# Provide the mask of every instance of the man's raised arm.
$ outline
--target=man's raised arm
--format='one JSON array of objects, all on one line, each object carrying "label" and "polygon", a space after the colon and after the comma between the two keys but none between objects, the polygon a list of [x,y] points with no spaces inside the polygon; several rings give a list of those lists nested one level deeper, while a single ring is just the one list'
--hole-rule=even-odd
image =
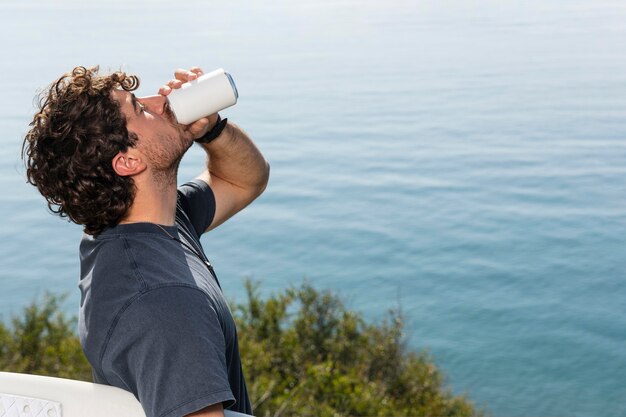
[{"label": "man's raised arm", "polygon": [[207,169],[197,177],[208,183],[213,191],[216,203],[216,210],[214,218],[207,231],[218,226],[248,205],[265,190],[269,177],[269,164],[247,134],[239,127],[229,121],[219,137],[207,144],[201,144],[207,153]]}]

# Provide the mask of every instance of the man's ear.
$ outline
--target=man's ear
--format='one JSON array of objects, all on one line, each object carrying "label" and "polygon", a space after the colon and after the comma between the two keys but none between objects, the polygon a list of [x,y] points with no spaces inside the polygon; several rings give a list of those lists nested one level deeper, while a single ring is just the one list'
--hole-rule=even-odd
[{"label": "man's ear", "polygon": [[120,176],[132,176],[138,174],[142,172],[146,169],[146,165],[138,155],[135,155],[127,151],[128,152],[120,152],[113,158],[112,162],[112,166],[115,172]]}]

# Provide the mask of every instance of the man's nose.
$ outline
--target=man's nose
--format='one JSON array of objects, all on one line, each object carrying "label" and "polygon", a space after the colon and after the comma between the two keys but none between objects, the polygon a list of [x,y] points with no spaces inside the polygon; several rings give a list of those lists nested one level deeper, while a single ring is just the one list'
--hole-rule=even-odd
[{"label": "man's nose", "polygon": [[148,110],[154,113],[161,114],[164,112],[165,106],[167,100],[165,96],[161,95],[150,96],[142,97],[138,99],[144,106],[148,107]]}]

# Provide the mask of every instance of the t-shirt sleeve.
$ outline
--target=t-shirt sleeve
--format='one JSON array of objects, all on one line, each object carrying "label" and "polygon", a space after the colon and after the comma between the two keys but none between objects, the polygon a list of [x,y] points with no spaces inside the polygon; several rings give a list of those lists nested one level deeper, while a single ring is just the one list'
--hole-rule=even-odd
[{"label": "t-shirt sleeve", "polygon": [[157,288],[137,297],[121,315],[107,345],[102,361],[108,383],[130,390],[137,397],[148,417],[173,417],[184,416],[213,404],[222,403],[226,409],[236,401],[229,385],[225,354],[225,342],[219,319],[207,296],[199,290],[187,286]]},{"label": "t-shirt sleeve", "polygon": [[181,185],[178,189],[178,203],[179,207],[186,215],[190,221],[199,237],[209,226],[213,220],[215,213],[216,206],[214,193],[207,183],[200,179],[196,179]]}]

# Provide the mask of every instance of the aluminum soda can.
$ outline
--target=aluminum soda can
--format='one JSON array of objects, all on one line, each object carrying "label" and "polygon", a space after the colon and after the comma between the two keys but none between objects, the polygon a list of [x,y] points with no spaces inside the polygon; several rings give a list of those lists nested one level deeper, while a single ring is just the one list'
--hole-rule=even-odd
[{"label": "aluminum soda can", "polygon": [[172,110],[179,124],[187,125],[236,104],[238,97],[238,92],[234,82],[230,74],[220,68],[208,73],[206,73],[194,80],[184,83],[179,89],[173,89],[167,96],[171,110]]}]

